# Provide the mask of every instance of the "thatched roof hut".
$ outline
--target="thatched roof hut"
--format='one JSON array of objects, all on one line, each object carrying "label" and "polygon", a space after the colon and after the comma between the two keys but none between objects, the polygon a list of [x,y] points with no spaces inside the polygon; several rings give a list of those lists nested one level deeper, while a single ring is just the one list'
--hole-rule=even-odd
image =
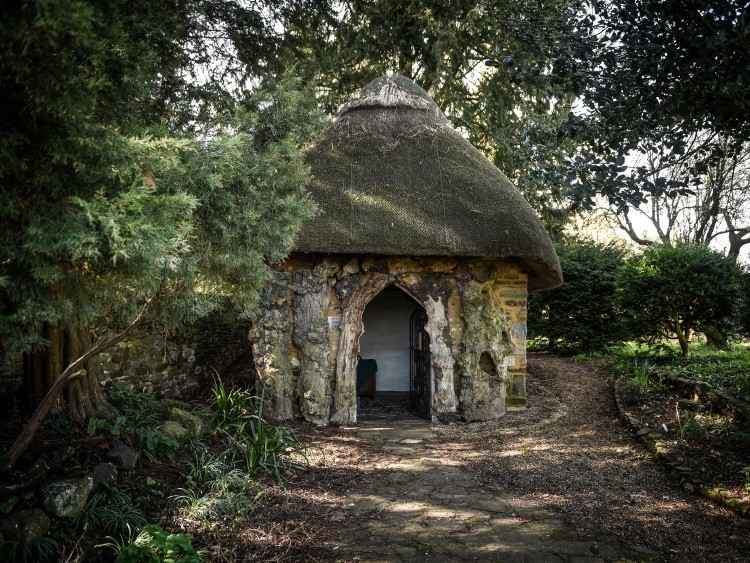
[{"label": "thatched roof hut", "polygon": [[[277,281],[268,287],[250,333],[257,373],[273,416],[284,420],[298,415],[316,424],[357,422],[360,400],[370,394],[407,393],[409,410],[427,418],[440,419],[489,420],[503,415],[509,409],[525,408],[527,292],[559,285],[562,280],[559,262],[543,226],[520,193],[497,168],[454,129],[424,90],[402,76],[386,76],[371,82],[343,107],[335,123],[317,138],[305,157],[313,176],[310,192],[320,213],[301,227],[294,252],[279,268]],[[364,374],[365,365],[378,370]]]},{"label": "thatched roof hut", "polygon": [[452,127],[436,104],[422,88],[402,75],[380,77],[363,88],[342,108],[335,124],[318,137],[306,157],[314,178],[309,191],[321,210],[319,215],[302,226],[295,250],[306,252],[425,256],[478,256],[517,259],[529,273],[529,290],[554,287],[563,282],[559,262],[545,229],[517,188],[483,155]]}]

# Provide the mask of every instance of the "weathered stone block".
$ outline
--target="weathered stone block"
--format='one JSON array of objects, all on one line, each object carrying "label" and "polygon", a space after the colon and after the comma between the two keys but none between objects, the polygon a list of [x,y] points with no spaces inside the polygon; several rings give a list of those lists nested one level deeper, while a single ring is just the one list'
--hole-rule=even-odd
[{"label": "weathered stone block", "polygon": [[187,435],[188,434],[188,430],[180,424],[172,420],[168,420],[162,425],[160,429],[165,435],[169,437],[177,440]]},{"label": "weathered stone block", "polygon": [[90,474],[93,479],[93,491],[98,492],[102,491],[117,484],[118,474],[117,467],[111,463],[102,462],[96,465]]},{"label": "weathered stone block", "polygon": [[119,444],[107,453],[107,457],[109,461],[118,467],[127,470],[133,469],[137,463],[139,455],[137,451],[124,444]]},{"label": "weathered stone block", "polygon": [[89,496],[93,489],[94,481],[90,475],[82,478],[69,479],[52,483],[42,488],[42,501],[46,510],[59,517],[75,517],[80,515],[85,507]]},{"label": "weathered stone block", "polygon": [[183,409],[173,407],[170,411],[168,420],[177,423],[189,432],[193,436],[198,439],[202,438],[205,431],[205,426],[203,420],[199,417],[192,414]]},{"label": "weathered stone block", "polygon": [[0,538],[4,540],[13,540],[27,545],[46,536],[50,529],[51,523],[47,514],[41,508],[32,508],[30,509],[21,509],[6,517],[0,520]]}]

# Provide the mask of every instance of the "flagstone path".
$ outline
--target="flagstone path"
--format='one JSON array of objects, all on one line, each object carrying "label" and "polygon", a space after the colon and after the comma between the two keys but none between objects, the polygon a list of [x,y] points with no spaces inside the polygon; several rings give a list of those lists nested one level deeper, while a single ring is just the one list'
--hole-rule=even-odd
[{"label": "flagstone path", "polygon": [[649,560],[658,554],[648,549],[622,545],[615,537],[573,531],[548,510],[512,497],[500,490],[488,489],[478,476],[466,470],[460,461],[449,459],[440,453],[440,445],[432,442],[438,438],[428,422],[417,419],[365,422],[358,428],[358,436],[369,441],[378,453],[368,472],[368,479],[346,496],[345,508],[331,517],[340,521],[342,529],[341,543],[334,548],[337,556],[344,560],[387,561],[540,561],[582,563],[592,561]]}]

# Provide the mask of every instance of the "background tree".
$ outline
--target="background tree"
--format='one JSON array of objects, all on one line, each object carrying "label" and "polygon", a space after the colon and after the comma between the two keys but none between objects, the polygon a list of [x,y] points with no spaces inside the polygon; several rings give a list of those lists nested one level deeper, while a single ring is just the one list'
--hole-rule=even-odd
[{"label": "background tree", "polygon": [[739,295],[740,271],[735,260],[701,245],[678,245],[673,247],[667,246],[654,246],[647,249],[642,255],[632,258],[619,273],[617,280],[617,291],[622,309],[632,312],[622,318],[626,328],[633,337],[654,340],[676,337],[679,342],[683,357],[690,357],[689,341],[693,332],[706,330],[729,322]]},{"label": "background tree", "polygon": [[[212,309],[207,292],[219,291],[233,295],[239,310],[246,312],[268,272],[266,262],[280,259],[288,248],[296,224],[311,211],[303,195],[306,173],[296,156],[316,124],[314,104],[287,81],[270,94],[249,98],[247,79],[270,62],[282,38],[273,30],[274,9],[222,0],[200,0],[177,3],[126,2],[92,3],[82,0],[28,1],[4,4],[0,37],[0,97],[5,101],[0,121],[0,335],[3,351],[24,351],[25,384],[30,404],[37,403],[68,364],[92,347],[90,324],[104,318],[111,327],[126,326],[146,300],[151,299],[149,317],[173,325]],[[83,378],[69,386],[58,404],[77,419],[108,414],[90,361]],[[196,142],[193,133],[208,128],[213,132],[211,143]],[[227,64],[220,63],[222,49],[239,55]]]},{"label": "background tree", "polygon": [[[649,200],[638,207],[613,210],[612,217],[622,230],[636,243],[646,246],[655,244],[672,245],[676,243],[714,245],[724,243],[728,255],[738,258],[742,248],[750,242],[750,146],[746,145],[731,156],[716,159],[708,164],[704,173],[699,178],[693,177],[691,159],[668,166],[663,166],[658,154],[646,153],[642,158],[643,164],[650,172],[652,181],[663,179],[668,183],[683,183],[695,180],[692,193],[652,195]],[[654,233],[643,233],[637,219],[646,223]],[[687,145],[688,149],[700,143],[701,138],[697,137]],[[727,145],[719,141],[719,146]]]},{"label": "background tree", "polygon": [[559,145],[556,133],[566,119],[574,98],[567,72],[555,66],[561,53],[577,48],[578,26],[584,25],[576,19],[579,3],[567,0],[520,1],[494,0],[488,2],[435,0],[427,2],[408,0],[386,0],[370,1],[350,0],[341,3],[335,17],[319,18],[314,33],[308,26],[300,30],[294,22],[288,29],[287,57],[305,57],[305,74],[315,76],[329,112],[333,113],[341,102],[363,85],[386,72],[395,72],[413,79],[430,94],[456,128],[465,133],[471,142],[517,183],[552,232],[559,231],[568,211],[565,172],[562,168],[564,154]]},{"label": "background tree", "polygon": [[[750,15],[747,5],[729,0],[627,0],[620,2],[593,0],[587,13],[581,13],[580,19],[588,21],[592,13],[595,17],[593,34],[579,38],[590,50],[590,56],[569,64],[578,65],[583,111],[571,116],[566,132],[582,142],[581,153],[570,161],[578,176],[577,202],[592,204],[594,194],[602,194],[619,204],[639,205],[649,194],[686,193],[712,162],[737,155],[750,132],[750,38],[747,32]],[[633,152],[659,154],[661,167],[670,168],[679,163],[687,163],[688,174],[654,180],[648,167],[626,167],[626,157]],[[700,142],[687,147],[699,135]]]},{"label": "background tree", "polygon": [[542,336],[548,339],[550,349],[565,353],[602,351],[622,341],[624,335],[619,328],[619,319],[622,314],[616,294],[615,285],[618,273],[624,264],[624,250],[613,244],[602,244],[591,241],[575,240],[556,243],[556,249],[560,260],[565,282],[561,287],[531,294],[529,298],[529,317],[530,337]]}]

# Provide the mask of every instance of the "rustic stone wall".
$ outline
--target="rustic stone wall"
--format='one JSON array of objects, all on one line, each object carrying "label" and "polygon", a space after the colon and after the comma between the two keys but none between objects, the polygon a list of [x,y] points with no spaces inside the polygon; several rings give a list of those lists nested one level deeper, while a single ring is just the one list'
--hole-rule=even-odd
[{"label": "rustic stone wall", "polygon": [[204,318],[183,328],[178,334],[170,335],[151,332],[145,329],[137,332],[114,348],[100,354],[97,368],[102,382],[118,381],[135,388],[175,399],[197,386],[198,379],[214,369],[220,373],[242,355],[248,353],[250,346],[246,339],[251,322],[237,320],[233,313],[224,309],[220,309]]},{"label": "rustic stone wall", "polygon": [[356,421],[356,369],[359,340],[363,330],[362,314],[367,304],[388,285],[396,284],[425,308],[428,318],[426,329],[430,337],[432,372],[432,411],[435,418],[463,417],[468,420],[486,420],[502,416],[507,409],[525,406],[525,369],[527,276],[515,261],[504,259],[444,259],[430,258],[293,255],[280,267],[279,278],[269,286],[263,304],[250,333],[258,376],[267,393],[272,414],[279,419],[288,419],[298,414],[313,423],[323,425],[329,422],[350,423]]}]

